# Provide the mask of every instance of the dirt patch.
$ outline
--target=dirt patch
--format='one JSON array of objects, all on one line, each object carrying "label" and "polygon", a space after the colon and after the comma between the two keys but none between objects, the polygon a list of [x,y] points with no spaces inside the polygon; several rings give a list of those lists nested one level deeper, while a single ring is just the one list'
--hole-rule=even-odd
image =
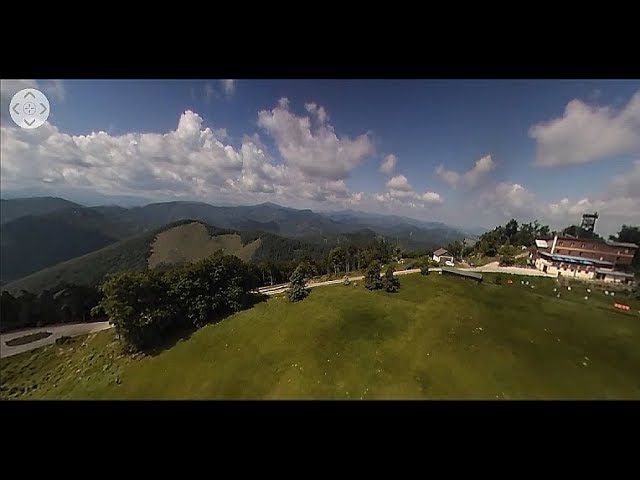
[{"label": "dirt patch", "polygon": [[161,233],[157,236],[152,246],[152,253],[148,260],[148,267],[152,268],[163,263],[171,264],[196,261],[211,256],[221,249],[225,254],[234,255],[245,261],[250,260],[262,241],[258,239],[246,245],[242,244],[241,237],[236,234],[230,234],[210,236],[204,224],[194,223],[179,226]]}]

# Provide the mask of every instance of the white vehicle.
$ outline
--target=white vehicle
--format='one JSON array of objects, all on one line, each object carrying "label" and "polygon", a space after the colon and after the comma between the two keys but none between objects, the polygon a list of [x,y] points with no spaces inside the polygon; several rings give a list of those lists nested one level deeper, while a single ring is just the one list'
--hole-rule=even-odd
[{"label": "white vehicle", "polygon": [[450,267],[454,267],[454,262],[447,260],[446,262],[445,260],[445,265]]}]

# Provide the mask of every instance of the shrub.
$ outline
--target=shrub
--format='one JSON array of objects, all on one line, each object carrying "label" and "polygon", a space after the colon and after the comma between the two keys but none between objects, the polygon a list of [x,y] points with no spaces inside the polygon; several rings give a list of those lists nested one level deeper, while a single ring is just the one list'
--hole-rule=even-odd
[{"label": "shrub", "polygon": [[515,263],[515,257],[514,257],[510,255],[502,255],[500,258],[500,266],[513,266]]},{"label": "shrub", "polygon": [[349,278],[348,275],[345,275],[343,278],[343,283],[345,286],[349,286],[351,283]]},{"label": "shrub", "polygon": [[502,276],[498,275],[497,275],[494,280],[495,284],[497,285],[501,285],[502,283]]},{"label": "shrub", "polygon": [[368,266],[365,275],[365,288],[371,290],[375,290],[383,288],[383,283],[380,277],[381,272],[380,263],[376,260],[372,260]]},{"label": "shrub", "polygon": [[309,295],[310,289],[306,288],[306,282],[304,274],[304,267],[298,266],[294,271],[290,278],[289,299],[290,302],[297,302],[301,301]]},{"label": "shrub", "polygon": [[382,280],[383,287],[387,292],[391,293],[395,293],[399,291],[400,286],[400,282],[398,278],[393,275],[395,269],[391,266],[389,266],[386,271],[383,279]]}]

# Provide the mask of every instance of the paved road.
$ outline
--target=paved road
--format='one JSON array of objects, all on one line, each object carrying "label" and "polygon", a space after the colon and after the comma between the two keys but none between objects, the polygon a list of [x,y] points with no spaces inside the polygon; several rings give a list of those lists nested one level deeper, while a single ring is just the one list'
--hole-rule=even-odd
[{"label": "paved road", "polygon": [[[113,327],[107,322],[94,322],[90,323],[67,324],[28,329],[7,333],[0,336],[0,358],[3,358],[27,351],[46,345],[54,343],[56,339],[62,336],[76,336],[100,331]],[[14,346],[9,346],[5,343],[15,338],[38,332],[50,332],[53,334],[48,337],[37,341],[22,345]]]},{"label": "paved road", "polygon": [[[289,283],[259,288],[258,291],[267,295],[274,295],[285,292],[288,289]],[[335,280],[331,280],[322,282],[308,282],[307,287],[311,288],[342,283],[343,279],[339,279]],[[420,269],[412,269],[408,270],[395,271],[393,275],[402,275],[420,272]],[[350,282],[363,280],[365,276],[359,276],[355,277],[349,277]],[[437,268],[435,269],[430,269],[430,272],[436,272],[441,270]]]}]

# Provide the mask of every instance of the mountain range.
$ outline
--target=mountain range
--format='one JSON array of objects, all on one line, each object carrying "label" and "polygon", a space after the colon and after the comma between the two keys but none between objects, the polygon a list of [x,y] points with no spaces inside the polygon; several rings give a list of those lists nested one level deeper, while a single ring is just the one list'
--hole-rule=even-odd
[{"label": "mountain range", "polygon": [[323,245],[336,245],[355,237],[370,239],[378,235],[403,248],[412,250],[433,248],[474,235],[438,222],[427,222],[395,215],[384,215],[348,210],[320,213],[307,209],[294,209],[270,203],[246,206],[218,206],[197,202],[166,202],[128,208],[117,206],[98,206],[88,207],[57,197],[33,197],[29,198],[3,199],[0,205],[0,219],[2,226],[0,234],[0,280],[4,284],[65,261],[90,253],[134,236],[151,232],[169,224],[189,219],[222,229],[230,229],[241,232],[261,232]]}]

